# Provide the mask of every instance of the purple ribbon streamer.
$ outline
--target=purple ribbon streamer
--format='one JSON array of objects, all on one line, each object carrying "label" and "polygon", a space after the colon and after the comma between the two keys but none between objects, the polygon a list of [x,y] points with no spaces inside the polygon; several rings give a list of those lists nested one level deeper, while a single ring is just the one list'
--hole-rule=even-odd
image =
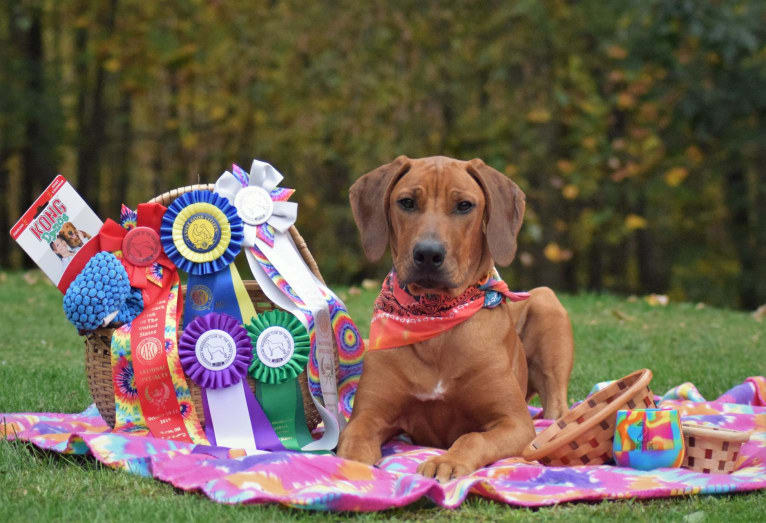
[{"label": "purple ribbon streamer", "polygon": [[203,410],[206,422],[204,427],[204,431],[207,438],[211,445],[215,446],[216,442],[215,433],[213,429],[212,419],[210,409],[207,400],[206,389],[201,387],[201,393]]},{"label": "purple ribbon streamer", "polygon": [[[260,405],[249,386],[244,382],[242,384],[249,413],[251,426],[257,449],[262,450],[273,451],[286,450],[279,439]],[[206,423],[205,430],[206,435],[211,445],[216,445],[216,441],[212,422]],[[202,395],[203,409],[207,420],[211,420],[207,397],[207,393],[206,389],[202,389]]]},{"label": "purple ribbon streamer", "polygon": [[261,450],[268,450],[273,451],[285,449],[267,417],[249,386],[245,384],[245,396],[249,411],[251,412],[251,424],[256,443],[257,448]]},{"label": "purple ribbon streamer", "polygon": [[212,445],[196,445],[192,450],[191,454],[199,454],[211,456],[220,459],[229,459],[229,448]]}]

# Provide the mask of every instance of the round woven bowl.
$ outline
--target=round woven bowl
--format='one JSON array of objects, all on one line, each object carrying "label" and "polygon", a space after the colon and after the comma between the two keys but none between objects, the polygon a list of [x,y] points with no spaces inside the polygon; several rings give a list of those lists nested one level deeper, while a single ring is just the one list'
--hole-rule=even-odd
[{"label": "round woven bowl", "polygon": [[[115,399],[111,365],[111,339],[114,328],[101,328],[85,335],[85,366],[89,389],[101,416],[111,428],[115,426]],[[302,396],[307,425],[310,430],[315,429],[321,419],[311,398],[306,379],[306,370],[298,378]],[[249,280],[243,283],[258,314],[277,308],[263,292],[255,281]],[[150,200],[150,203],[159,203],[167,207],[180,195],[196,190],[213,190],[213,184],[198,184],[171,190]],[[293,225],[289,230],[292,238],[305,262],[313,274],[323,281],[319,269],[304,240]],[[200,388],[187,378],[196,412],[200,422],[204,425],[205,421]],[[248,376],[247,381],[252,390],[255,390],[255,381]],[[185,290],[185,285],[181,289],[182,297]]]},{"label": "round woven bowl", "polygon": [[617,411],[622,409],[655,408],[652,392],[649,387],[652,376],[650,369],[642,369],[620,379],[594,394],[572,409],[539,434],[535,438],[523,452],[523,457],[528,460],[535,460],[545,465],[557,466],[594,465],[610,462],[613,456],[612,445]]},{"label": "round woven bowl", "polygon": [[733,472],[742,444],[749,440],[751,433],[701,425],[688,422],[682,422],[682,430],[685,442],[686,454],[682,466],[695,471],[706,473],[719,473],[728,474]]}]

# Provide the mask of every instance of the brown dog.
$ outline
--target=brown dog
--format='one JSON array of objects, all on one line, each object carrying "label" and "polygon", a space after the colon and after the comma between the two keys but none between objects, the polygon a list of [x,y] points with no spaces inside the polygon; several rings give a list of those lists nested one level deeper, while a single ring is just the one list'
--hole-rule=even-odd
[{"label": "brown dog", "polygon": [[[535,434],[525,401],[539,392],[546,418],[557,418],[567,410],[567,387],[573,359],[573,340],[569,316],[552,291],[545,287],[532,290],[527,300],[480,310],[467,320],[434,338],[398,348],[371,351],[366,354],[351,420],[341,436],[337,455],[374,465],[381,457],[381,444],[402,430],[410,435],[415,443],[449,449],[446,453],[420,464],[418,472],[443,482],[500,459],[520,454]],[[507,265],[513,260],[525,206],[525,195],[510,179],[477,159],[467,162],[441,157],[414,159],[403,156],[363,176],[350,189],[350,201],[366,255],[373,260],[379,259],[390,244],[395,271],[412,295],[435,294],[457,296],[488,274],[495,264]]]},{"label": "brown dog", "polygon": [[85,241],[89,240],[91,237],[87,232],[77,229],[72,222],[65,222],[62,226],[58,233],[58,237],[63,239],[71,249],[82,247]]}]

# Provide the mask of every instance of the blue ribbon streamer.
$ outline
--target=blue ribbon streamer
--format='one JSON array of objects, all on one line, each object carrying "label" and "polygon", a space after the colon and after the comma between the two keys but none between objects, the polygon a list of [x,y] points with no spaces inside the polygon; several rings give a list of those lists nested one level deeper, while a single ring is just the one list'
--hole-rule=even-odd
[{"label": "blue ribbon streamer", "polygon": [[236,295],[232,272],[232,266],[228,266],[221,270],[211,274],[201,275],[189,274],[184,311],[183,323],[184,327],[197,317],[213,312],[229,314],[243,324],[243,318]]}]

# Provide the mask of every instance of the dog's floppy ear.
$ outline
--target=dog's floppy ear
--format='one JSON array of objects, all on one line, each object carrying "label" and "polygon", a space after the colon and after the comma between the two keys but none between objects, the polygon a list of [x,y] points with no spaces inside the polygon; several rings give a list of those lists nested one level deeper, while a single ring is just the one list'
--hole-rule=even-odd
[{"label": "dog's floppy ear", "polygon": [[361,235],[362,245],[368,260],[375,261],[381,258],[385,252],[389,236],[389,223],[387,212],[390,193],[396,181],[410,169],[410,160],[405,156],[399,156],[392,162],[384,165],[360,177],[350,188],[349,195],[353,216]]},{"label": "dog's floppy ear", "polygon": [[486,235],[488,247],[494,261],[501,266],[507,266],[513,261],[517,247],[517,238],[522,222],[525,209],[525,194],[516,184],[503,174],[486,164],[480,159],[473,159],[468,163],[467,170],[479,183],[484,193],[486,201]]}]

